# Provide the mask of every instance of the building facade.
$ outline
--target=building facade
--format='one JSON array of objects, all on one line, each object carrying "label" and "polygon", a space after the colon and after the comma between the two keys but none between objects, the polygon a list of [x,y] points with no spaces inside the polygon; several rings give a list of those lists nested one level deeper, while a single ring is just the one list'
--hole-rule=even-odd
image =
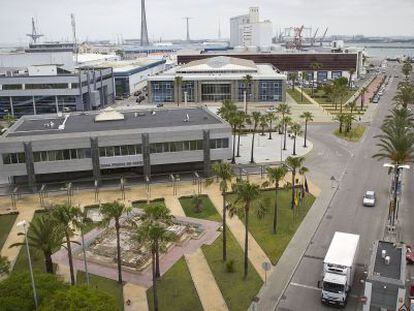
[{"label": "building facade", "polygon": [[107,108],[100,112],[94,111],[79,113],[27,116],[22,117],[0,137],[0,178],[7,179],[11,185],[27,185],[32,189],[38,189],[44,183],[62,181],[78,181],[82,180],[101,183],[104,178],[110,176],[138,177],[142,178],[162,174],[198,171],[208,176],[212,162],[231,158],[231,129],[229,124],[207,110],[201,108],[187,109],[163,109],[159,111],[128,110],[116,111],[111,108]]},{"label": "building facade", "polygon": [[[358,52],[350,53],[331,53],[327,52],[307,53],[300,52],[296,53],[239,53],[228,52],[224,53],[211,53],[180,55],[176,56],[178,64],[186,64],[193,61],[220,56],[233,57],[243,59],[250,60],[258,64],[270,64],[282,72],[302,72],[304,77],[314,77],[314,79],[333,79],[342,76],[349,77],[349,70],[354,70],[353,79],[357,78],[363,71],[363,58],[362,53]],[[313,69],[313,64],[319,64],[318,70]]]},{"label": "building facade", "polygon": [[95,110],[106,106],[114,102],[115,92],[115,87],[112,68],[101,68],[83,69],[71,71],[67,71],[56,65],[44,65],[42,66],[32,66],[20,68],[0,68],[0,117],[9,114],[19,117],[25,115],[33,115],[45,113],[51,113],[73,111]]},{"label": "building facade", "polygon": [[243,46],[254,46],[263,47],[265,46],[270,47],[272,40],[272,25],[271,21],[267,20],[261,22],[259,19],[259,7],[251,7],[248,14],[237,16],[230,19],[230,47]]},{"label": "building facade", "polygon": [[[176,67],[161,74],[148,78],[148,97],[150,102],[157,103],[174,102],[178,103],[187,102],[201,103],[202,102],[217,102],[227,100],[231,100],[235,102],[243,102],[246,95],[246,100],[253,102],[284,102],[286,98],[286,76],[278,73],[271,65],[265,64],[258,65],[251,61],[229,57],[215,57],[198,61],[190,62],[184,65]],[[252,80],[247,84],[245,79],[248,75]]]}]

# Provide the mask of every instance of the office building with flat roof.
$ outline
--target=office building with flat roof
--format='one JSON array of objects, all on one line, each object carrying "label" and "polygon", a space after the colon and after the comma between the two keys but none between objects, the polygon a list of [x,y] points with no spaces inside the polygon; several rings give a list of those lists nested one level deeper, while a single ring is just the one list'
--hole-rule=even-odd
[{"label": "office building with flat roof", "polygon": [[[161,74],[154,76],[148,78],[148,97],[150,102],[158,103],[161,102],[172,102],[181,103],[186,101],[195,103],[210,102],[217,102],[225,100],[231,100],[235,102],[244,102],[245,92],[248,101],[253,102],[285,102],[286,76],[277,72],[275,68],[268,64],[257,64],[250,60],[241,59],[230,57],[222,56],[202,59],[177,66]],[[244,80],[246,76],[251,76],[251,82],[246,85]]]},{"label": "office building with flat roof", "polygon": [[94,111],[63,114],[50,114],[30,116],[23,116],[0,137],[0,178],[7,179],[11,185],[29,185],[31,189],[36,189],[43,183],[62,181],[83,180],[101,182],[102,178],[115,176],[136,177],[149,177],[153,175],[183,172],[198,171],[202,174],[209,175],[210,166],[212,162],[231,158],[231,129],[229,124],[207,110],[201,108],[185,109],[139,110],[115,110],[107,108],[102,111]]}]

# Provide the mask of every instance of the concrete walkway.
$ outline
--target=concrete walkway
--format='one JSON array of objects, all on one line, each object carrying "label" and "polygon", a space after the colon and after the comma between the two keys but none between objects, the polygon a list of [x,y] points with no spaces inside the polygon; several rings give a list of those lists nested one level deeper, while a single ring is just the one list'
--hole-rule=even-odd
[{"label": "concrete walkway", "polygon": [[176,196],[169,195],[165,195],[167,196],[164,196],[164,200],[165,204],[169,210],[170,210],[172,215],[179,216],[186,217],[186,216],[182,207],[181,204]]},{"label": "concrete walkway", "polygon": [[[147,311],[149,310],[148,306],[147,295],[146,294],[147,288],[133,284],[130,283],[126,283],[123,287],[124,307],[124,311]],[[129,305],[125,302],[130,301]]]},{"label": "concrete walkway", "polygon": [[15,243],[20,243],[24,242],[25,238],[22,234],[20,237],[17,233],[24,232],[23,228],[18,227],[17,224],[21,221],[26,220],[24,221],[30,222],[33,218],[35,210],[32,208],[18,208],[19,213],[14,224],[11,229],[7,238],[1,250],[1,256],[7,257],[11,265],[11,270],[15,263],[21,248],[21,246],[14,247],[10,248],[10,244],[11,245]]},{"label": "concrete walkway", "polygon": [[312,113],[313,117],[313,123],[332,123],[333,121],[332,116],[320,106],[318,102],[313,99],[304,92],[303,93],[304,98],[308,99],[312,104],[300,104],[295,101],[289,94],[286,94],[286,102],[291,108],[291,117],[296,121],[303,123],[303,119],[299,117],[303,112],[307,111]]},{"label": "concrete walkway", "polygon": [[228,309],[221,292],[216,282],[205,257],[201,249],[197,249],[194,253],[190,254],[186,254],[185,257],[189,270],[200,300],[204,310],[224,311]]}]

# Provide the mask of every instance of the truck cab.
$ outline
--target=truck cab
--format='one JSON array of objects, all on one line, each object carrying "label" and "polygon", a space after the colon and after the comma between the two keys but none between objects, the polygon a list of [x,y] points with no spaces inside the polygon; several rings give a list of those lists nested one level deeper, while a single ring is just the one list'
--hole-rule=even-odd
[{"label": "truck cab", "polygon": [[322,283],[321,301],[325,303],[336,304],[343,306],[346,304],[347,296],[347,292],[349,287],[347,277],[343,275],[332,273],[325,273]]}]

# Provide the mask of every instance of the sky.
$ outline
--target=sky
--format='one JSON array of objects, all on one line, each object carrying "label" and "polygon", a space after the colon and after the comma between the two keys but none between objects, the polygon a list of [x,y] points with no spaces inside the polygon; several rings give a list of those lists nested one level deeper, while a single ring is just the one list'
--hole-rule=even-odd
[{"label": "sky", "polygon": [[[243,0],[146,0],[146,6],[149,36],[151,40],[185,39],[186,33],[184,16],[193,17],[190,21],[190,36],[194,39],[206,38],[213,39],[218,37],[218,26],[220,22],[222,38],[229,38],[229,17],[247,13],[249,6],[259,6],[261,20],[270,19],[273,23],[274,32],[284,27],[305,25],[323,29],[329,26],[328,35],[336,34],[376,36],[414,36],[414,0],[259,0],[255,1]],[[115,41],[120,34],[124,39],[140,37],[140,0],[0,0],[0,43],[26,43],[29,39],[24,35],[31,32],[31,16],[36,17],[41,32],[46,35],[46,40],[71,40],[70,14],[74,13],[76,17],[78,37],[83,40],[109,39]]]}]

